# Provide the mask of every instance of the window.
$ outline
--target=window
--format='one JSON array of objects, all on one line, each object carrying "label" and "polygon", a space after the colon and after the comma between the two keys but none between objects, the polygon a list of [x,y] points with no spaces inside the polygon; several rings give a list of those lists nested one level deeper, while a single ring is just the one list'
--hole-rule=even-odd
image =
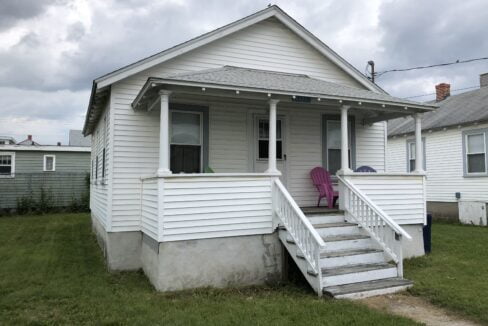
[{"label": "window", "polygon": [[96,157],[95,168],[95,180],[99,179],[98,178],[98,160],[99,162],[98,158],[98,154]]},{"label": "window", "polygon": [[106,178],[105,177],[105,155],[106,157],[105,153],[106,149],[104,148],[103,147],[102,156],[102,179]]},{"label": "window", "polygon": [[[263,160],[267,160],[269,157],[269,119],[258,119],[258,159]],[[276,123],[276,159],[283,159],[283,148],[282,125],[282,120],[277,118]]]},{"label": "window", "polygon": [[202,172],[203,146],[202,112],[171,111],[170,114],[170,168],[173,173],[198,173]]},{"label": "window", "polygon": [[[324,164],[327,170],[334,176],[341,167],[341,121],[336,119],[326,119],[324,124],[325,130],[325,139],[324,143],[326,148],[324,150],[324,155],[325,157]],[[349,163],[348,161],[349,168],[353,168],[352,167],[353,158],[351,154],[352,142],[353,125],[351,121],[349,121],[348,126],[348,151]]]},{"label": "window", "polygon": [[487,175],[487,140],[488,130],[473,130],[463,132],[464,154],[465,152],[464,163],[464,167],[465,175]]},{"label": "window", "polygon": [[12,177],[14,176],[15,168],[15,153],[0,152],[0,177]]},{"label": "window", "polygon": [[[407,172],[411,172],[415,171],[416,162],[416,143],[415,139],[409,139],[411,140],[407,140]],[[426,148],[425,139],[426,138],[422,137],[423,160],[423,170],[426,171]]]},{"label": "window", "polygon": [[44,164],[43,171],[47,172],[51,172],[55,171],[55,163],[56,165],[55,155],[44,155]]}]

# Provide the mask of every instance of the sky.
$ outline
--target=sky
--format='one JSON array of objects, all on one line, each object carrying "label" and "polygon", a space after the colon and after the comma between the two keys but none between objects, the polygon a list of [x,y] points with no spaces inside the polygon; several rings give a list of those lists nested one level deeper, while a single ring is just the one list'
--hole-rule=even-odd
[{"label": "sky", "polygon": [[[21,142],[29,133],[42,144],[68,143],[68,129],[82,129],[93,79],[206,32],[265,8],[271,2],[258,0],[159,0],[0,0],[0,135],[11,135]],[[375,60],[377,71],[434,64],[488,56],[488,0],[298,0],[274,2],[363,73],[368,60]],[[448,82],[453,90],[479,85],[479,74],[488,72],[488,60],[472,63],[400,73],[387,73],[378,78],[377,83],[391,95],[405,97],[433,93],[435,83]],[[411,99],[425,101],[432,99],[431,95]]]}]

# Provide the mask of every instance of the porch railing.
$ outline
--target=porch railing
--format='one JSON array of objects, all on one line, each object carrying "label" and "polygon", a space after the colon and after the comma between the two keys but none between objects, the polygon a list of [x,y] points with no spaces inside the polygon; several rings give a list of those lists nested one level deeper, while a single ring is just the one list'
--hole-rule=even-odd
[{"label": "porch railing", "polygon": [[360,190],[348,180],[340,176],[337,177],[342,188],[343,201],[344,209],[348,217],[350,217],[366,230],[367,233],[382,247],[385,252],[397,265],[399,277],[403,277],[403,262],[402,245],[403,237],[411,241],[411,236],[382,210],[376,205]]},{"label": "porch railing", "polygon": [[278,178],[273,180],[273,209],[280,221],[286,229],[310,266],[315,275],[321,276],[320,263],[320,256],[321,250],[325,247],[325,243],[318,233],[306,217],[292,197]]}]

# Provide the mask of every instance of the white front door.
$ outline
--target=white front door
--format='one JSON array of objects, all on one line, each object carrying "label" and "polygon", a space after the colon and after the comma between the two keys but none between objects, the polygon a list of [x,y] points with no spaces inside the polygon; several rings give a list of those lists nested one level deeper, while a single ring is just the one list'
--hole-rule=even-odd
[{"label": "white front door", "polygon": [[[254,147],[254,172],[265,172],[268,168],[269,130],[269,117],[262,115],[255,116],[254,123],[254,133],[253,138],[254,144],[253,149]],[[277,168],[282,174],[280,179],[286,187],[286,141],[285,137],[286,133],[285,131],[286,126],[284,117],[278,116],[276,123],[277,142],[276,146]]]}]

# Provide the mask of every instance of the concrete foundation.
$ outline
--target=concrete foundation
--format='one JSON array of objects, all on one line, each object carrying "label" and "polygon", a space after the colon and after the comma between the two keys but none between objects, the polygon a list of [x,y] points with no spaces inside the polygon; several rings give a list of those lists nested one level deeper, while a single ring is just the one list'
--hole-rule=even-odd
[{"label": "concrete foundation", "polygon": [[114,233],[110,232],[106,232],[103,226],[96,217],[92,215],[92,231],[96,234],[98,242],[105,256],[109,270],[113,271],[134,270],[140,269],[142,267],[141,256],[142,233],[140,231],[124,232],[118,232]]},{"label": "concrete foundation", "polygon": [[281,280],[282,274],[282,248],[277,233],[272,234],[192,240],[158,243],[150,237],[143,235],[142,248],[142,264],[145,272],[158,291],[172,291],[202,287],[221,287],[254,285],[277,282]]},{"label": "concrete foundation", "polygon": [[425,254],[423,239],[423,224],[415,224],[411,225],[400,225],[412,238],[411,242],[403,238],[403,258],[409,258],[426,255]]},{"label": "concrete foundation", "polygon": [[433,220],[440,220],[459,221],[459,217],[458,202],[440,202],[428,201],[427,204],[427,212],[432,214]]}]

